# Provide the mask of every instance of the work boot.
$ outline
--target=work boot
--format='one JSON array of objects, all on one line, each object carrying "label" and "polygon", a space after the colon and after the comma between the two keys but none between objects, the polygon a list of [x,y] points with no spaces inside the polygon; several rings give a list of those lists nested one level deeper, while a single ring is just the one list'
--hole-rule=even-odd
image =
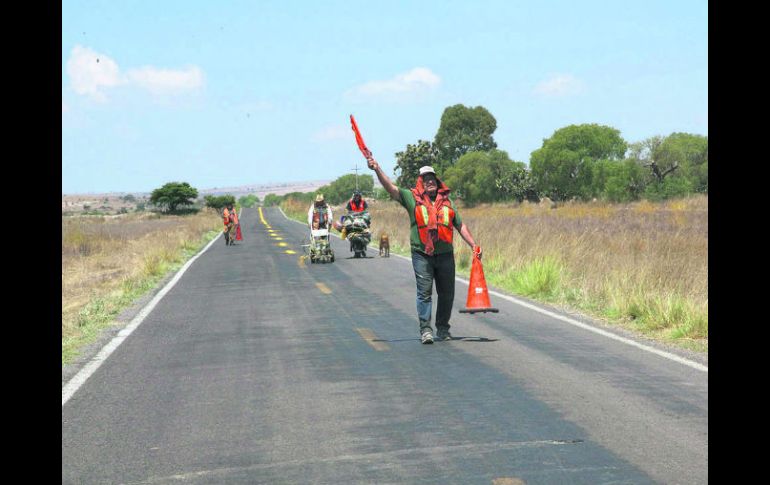
[{"label": "work boot", "polygon": [[421,343],[424,344],[433,344],[434,340],[432,334],[430,330],[427,330],[422,333],[421,338]]}]

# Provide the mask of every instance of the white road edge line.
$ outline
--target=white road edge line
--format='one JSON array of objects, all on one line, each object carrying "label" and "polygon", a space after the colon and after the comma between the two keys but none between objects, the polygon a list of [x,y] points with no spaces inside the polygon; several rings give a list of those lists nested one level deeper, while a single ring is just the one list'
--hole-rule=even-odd
[{"label": "white road edge line", "polygon": [[119,331],[115,337],[100,350],[98,354],[89,361],[76,375],[72,377],[62,389],[62,407],[111,354],[143,321],[155,307],[162,298],[169,292],[195,260],[209,249],[219,238],[222,234],[221,230],[219,234],[210,241],[207,246],[183,265],[174,276],[155,296],[131,321],[128,325]]},{"label": "white road edge line", "polygon": [[[652,353],[676,362],[704,372],[708,372],[708,367],[701,364],[665,351],[654,348],[590,325],[536,306],[508,295],[503,294],[493,290],[488,290],[489,294],[493,295],[532,310],[559,320],[572,325],[595,333]],[[456,280],[468,285],[469,281],[456,276]],[[288,220],[302,224],[286,216],[286,215],[278,205],[279,210]],[[411,262],[411,259],[395,253],[393,255]]]}]

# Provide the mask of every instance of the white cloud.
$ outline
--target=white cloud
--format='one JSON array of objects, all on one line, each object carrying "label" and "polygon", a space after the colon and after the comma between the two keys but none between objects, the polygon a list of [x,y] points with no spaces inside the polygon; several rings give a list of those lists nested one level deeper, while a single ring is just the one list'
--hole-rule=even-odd
[{"label": "white cloud", "polygon": [[204,82],[204,78],[202,70],[196,66],[189,66],[184,69],[175,70],[158,68],[151,66],[146,66],[141,68],[132,70],[128,72],[128,77],[132,83],[155,94],[170,94],[182,91],[189,91],[196,90],[202,86]]},{"label": "white cloud", "polygon": [[407,72],[399,74],[390,79],[370,81],[361,85],[355,87],[348,91],[347,95],[373,97],[385,95],[386,96],[409,94],[420,92],[424,90],[434,88],[439,85],[441,81],[440,77],[427,68],[421,67],[417,67]]},{"label": "white cloud", "polygon": [[353,139],[354,135],[351,128],[339,125],[330,125],[316,132],[311,136],[311,140],[315,142],[321,142],[346,139]]},{"label": "white cloud", "polygon": [[123,83],[117,63],[106,55],[100,54],[89,48],[76,45],[72,51],[66,67],[73,89],[77,94],[89,96],[98,101],[106,101],[106,96],[103,92],[103,88],[113,87]]},{"label": "white cloud", "polygon": [[113,59],[90,48],[76,45],[72,50],[66,66],[72,88],[74,92],[81,95],[88,96],[97,101],[103,102],[107,99],[105,89],[123,85],[133,85],[156,94],[171,94],[199,89],[204,83],[204,73],[198,66],[191,66],[181,69],[167,69],[149,66],[129,70],[126,74],[122,74],[119,66]]},{"label": "white cloud", "polygon": [[559,97],[573,95],[581,93],[584,89],[584,83],[570,74],[557,74],[546,80],[539,83],[534,89],[534,93],[546,97]]}]

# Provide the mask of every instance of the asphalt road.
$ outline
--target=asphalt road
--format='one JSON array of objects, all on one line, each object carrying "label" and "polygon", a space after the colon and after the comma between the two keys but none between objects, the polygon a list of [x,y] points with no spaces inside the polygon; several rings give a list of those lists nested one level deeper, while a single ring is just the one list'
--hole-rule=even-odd
[{"label": "asphalt road", "polygon": [[307,229],[271,208],[263,212],[276,237],[269,234],[256,209],[245,209],[241,218],[244,241],[228,248],[220,238],[200,256],[146,318],[62,406],[62,483],[298,483],[573,484],[708,483],[708,373],[586,330],[494,296],[498,314],[461,314],[468,286],[458,282],[452,320],[454,340],[421,346],[415,308],[415,284],[410,262],[398,257],[353,259],[346,242],[332,238],[337,260],[332,264],[311,264],[300,259]]}]

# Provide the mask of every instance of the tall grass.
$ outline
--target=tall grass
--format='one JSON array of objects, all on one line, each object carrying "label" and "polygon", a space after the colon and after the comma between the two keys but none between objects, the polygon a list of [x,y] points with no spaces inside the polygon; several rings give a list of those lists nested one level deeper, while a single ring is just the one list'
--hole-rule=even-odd
[{"label": "tall grass", "polygon": [[[495,204],[459,209],[461,216],[484,251],[484,271],[488,283],[513,293],[579,310],[640,332],[652,338],[665,339],[699,351],[708,349],[708,196],[696,197],[654,203],[645,201],[627,204],[591,203],[568,203],[554,209],[536,204]],[[392,250],[404,253],[409,251],[409,220],[404,208],[393,202],[378,202],[371,205],[373,233],[388,232]],[[455,250],[458,273],[468,276],[472,252],[456,233]]]},{"label": "tall grass", "polygon": [[97,338],[101,330],[112,323],[117,315],[139,296],[152,288],[171,270],[177,268],[221,230],[220,219],[214,210],[206,210],[194,215],[178,216],[161,216],[146,213],[130,214],[119,217],[62,217],[62,363],[70,362],[78,353],[78,349]]},{"label": "tall grass", "polygon": [[[304,222],[307,222],[307,214],[310,204],[293,198],[287,198],[282,200],[280,206],[288,217]],[[333,208],[334,213],[336,213]]]}]

